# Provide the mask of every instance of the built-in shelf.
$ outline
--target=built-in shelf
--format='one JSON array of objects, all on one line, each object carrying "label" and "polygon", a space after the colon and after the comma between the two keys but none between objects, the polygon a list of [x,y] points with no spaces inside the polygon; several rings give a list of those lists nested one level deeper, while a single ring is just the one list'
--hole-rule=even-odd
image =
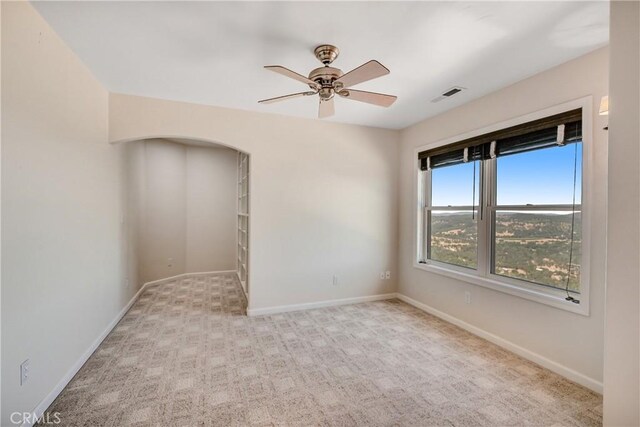
[{"label": "built-in shelf", "polygon": [[238,170],[237,189],[237,196],[238,200],[237,205],[238,239],[238,263],[237,270],[238,278],[246,295],[248,295],[248,273],[249,219],[249,156],[244,153],[238,153],[238,159],[237,166]]}]

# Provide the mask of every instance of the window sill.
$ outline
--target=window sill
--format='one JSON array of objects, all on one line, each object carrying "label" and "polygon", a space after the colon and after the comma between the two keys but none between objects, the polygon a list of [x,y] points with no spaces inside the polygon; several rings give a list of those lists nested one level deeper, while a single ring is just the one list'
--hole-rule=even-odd
[{"label": "window sill", "polygon": [[567,294],[563,291],[540,286],[539,290],[537,285],[529,286],[525,284],[519,285],[514,284],[492,278],[483,277],[467,273],[431,263],[420,263],[414,262],[415,268],[466,282],[525,299],[550,306],[567,311],[585,316],[589,316],[589,303],[585,298],[578,304],[565,300]]}]

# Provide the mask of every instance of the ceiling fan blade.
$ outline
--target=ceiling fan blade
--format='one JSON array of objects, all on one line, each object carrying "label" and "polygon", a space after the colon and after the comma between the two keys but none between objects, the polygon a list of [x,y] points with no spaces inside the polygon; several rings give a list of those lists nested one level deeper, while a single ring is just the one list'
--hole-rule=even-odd
[{"label": "ceiling fan blade", "polygon": [[365,91],[362,91],[350,89],[346,89],[337,93],[342,97],[358,101],[372,104],[384,107],[389,107],[396,101],[397,97],[392,95],[383,94]]},{"label": "ceiling fan blade", "polygon": [[324,101],[320,98],[319,109],[319,113],[318,117],[320,118],[324,118],[332,116],[335,112],[334,103],[334,97],[333,97],[328,100]]},{"label": "ceiling fan blade", "polygon": [[350,87],[363,82],[383,76],[390,73],[389,70],[376,60],[372,60],[348,72],[336,80],[336,82],[341,83],[343,88]]},{"label": "ceiling fan blade", "polygon": [[275,72],[285,76],[296,80],[309,85],[315,88],[319,88],[319,85],[315,82],[302,75],[284,67],[276,65],[269,66],[264,66],[264,68]]},{"label": "ceiling fan blade", "polygon": [[258,101],[259,103],[268,104],[295,98],[305,96],[315,95],[318,92],[310,91],[305,91],[307,92],[303,92],[285,95],[277,97],[266,99]]}]

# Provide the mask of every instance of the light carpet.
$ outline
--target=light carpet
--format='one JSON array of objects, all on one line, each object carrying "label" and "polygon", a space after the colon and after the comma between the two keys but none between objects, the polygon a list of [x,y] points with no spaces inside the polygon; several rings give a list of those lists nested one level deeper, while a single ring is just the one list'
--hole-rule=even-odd
[{"label": "light carpet", "polygon": [[242,293],[234,275],[216,275],[178,280],[148,288],[47,411],[58,412],[63,426],[216,426],[243,425],[428,426],[489,426],[536,425],[590,426],[602,424],[602,397],[457,327],[397,300],[366,303],[246,318]]}]

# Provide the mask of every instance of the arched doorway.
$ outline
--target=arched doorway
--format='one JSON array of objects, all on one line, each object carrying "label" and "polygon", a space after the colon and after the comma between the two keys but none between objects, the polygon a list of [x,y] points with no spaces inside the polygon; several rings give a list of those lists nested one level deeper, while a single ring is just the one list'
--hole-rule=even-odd
[{"label": "arched doorway", "polygon": [[131,242],[125,256],[136,274],[138,285],[161,282],[177,276],[195,276],[209,274],[233,274],[242,290],[247,304],[249,296],[250,157],[248,153],[218,143],[186,138],[165,137],[161,138],[147,138],[127,141],[123,148],[126,159],[125,168],[126,216],[130,218],[126,227],[127,241]]}]

